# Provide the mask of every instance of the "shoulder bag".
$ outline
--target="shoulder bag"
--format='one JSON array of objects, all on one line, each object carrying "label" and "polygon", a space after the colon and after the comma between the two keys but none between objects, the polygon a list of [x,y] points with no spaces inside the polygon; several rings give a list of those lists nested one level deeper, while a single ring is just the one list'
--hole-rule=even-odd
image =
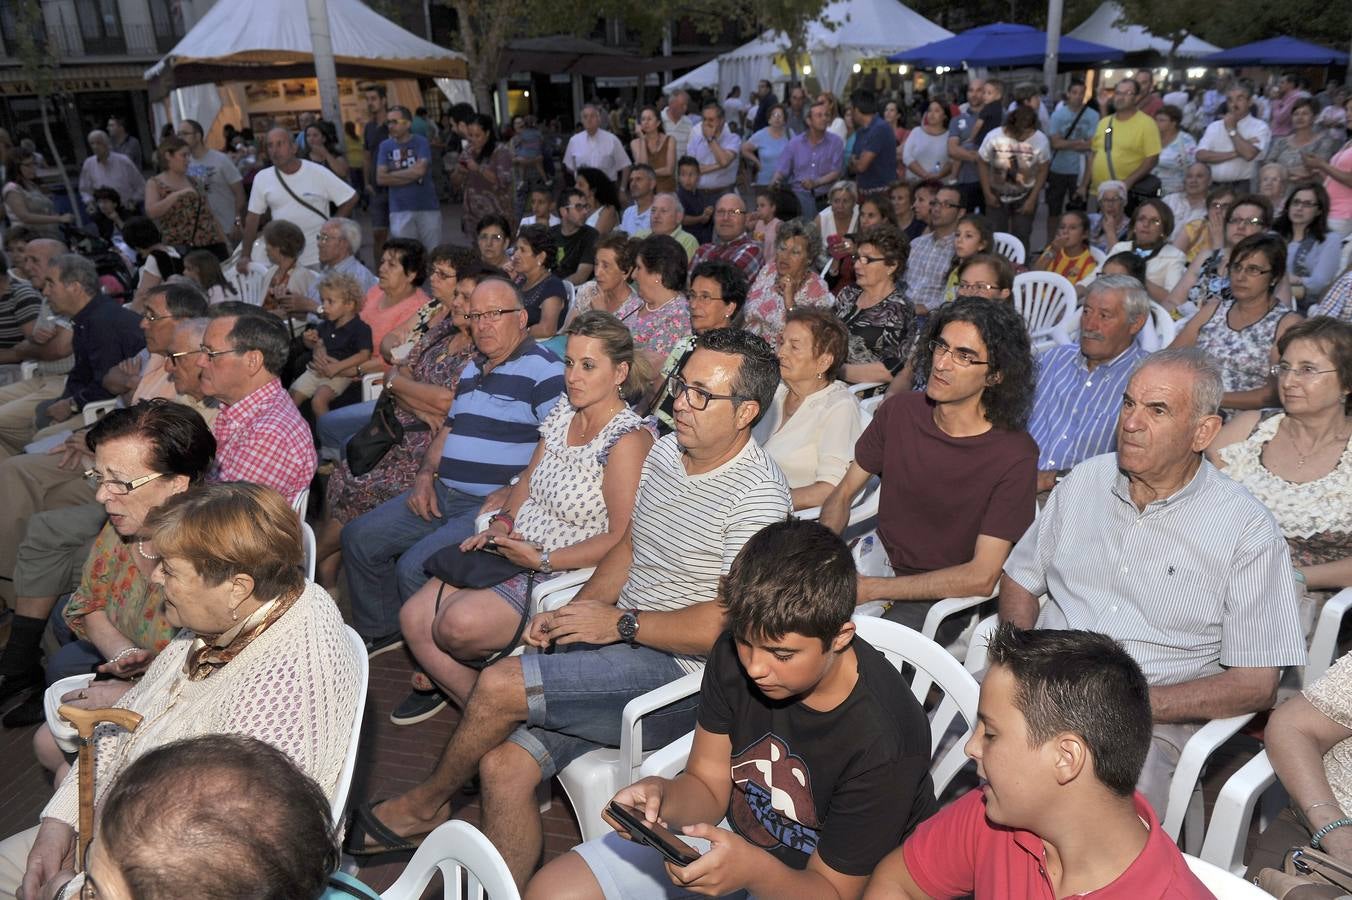
[{"label": "shoulder bag", "polygon": [[1280,900],[1320,900],[1343,897],[1352,891],[1352,867],[1323,852],[1307,846],[1291,847],[1284,858],[1282,869],[1264,868],[1259,871],[1256,881],[1259,887]]},{"label": "shoulder bag", "polygon": [[514,563],[499,554],[482,549],[466,553],[461,551],[458,544],[451,544],[434,553],[424,564],[426,574],[441,581],[435,605],[438,610],[445,592],[463,588],[478,589],[495,587],[522,573],[528,574],[525,592],[526,601],[513,636],[504,646],[481,660],[474,661],[456,660],[474,669],[483,669],[512,652],[519,642],[531,618],[531,600],[537,572]]},{"label": "shoulder bag", "polygon": [[[1136,203],[1132,204],[1133,208],[1141,200],[1160,197],[1162,186],[1161,180],[1152,173],[1148,173],[1128,188],[1129,199],[1135,199]],[[1110,115],[1105,132],[1105,157],[1111,180],[1120,180],[1116,174],[1112,158],[1112,139],[1113,129],[1112,118]]]},{"label": "shoulder bag", "polygon": [[274,174],[279,183],[296,202],[320,218],[321,220],[326,221],[331,217],[331,214],[321,212],[297,194],[289,185],[283,177],[281,171],[278,167],[274,166]]},{"label": "shoulder bag", "polygon": [[390,450],[404,439],[405,433],[431,430],[429,426],[420,420],[413,425],[403,426],[396,413],[394,395],[386,390],[378,398],[370,420],[350,439],[346,448],[346,459],[352,475],[359,477],[371,472]]}]

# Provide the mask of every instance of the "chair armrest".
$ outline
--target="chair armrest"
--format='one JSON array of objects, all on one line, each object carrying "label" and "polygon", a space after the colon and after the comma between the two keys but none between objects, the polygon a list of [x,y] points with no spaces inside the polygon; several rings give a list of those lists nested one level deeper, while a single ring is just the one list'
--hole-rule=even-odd
[{"label": "chair armrest", "polygon": [[703,667],[697,671],[686,675],[633,699],[626,704],[622,714],[620,757],[621,771],[627,770],[628,778],[627,784],[637,780],[643,759],[642,717],[674,703],[699,693],[703,677]]},{"label": "chair armrest", "polygon": [[115,399],[96,401],[85,404],[82,408],[83,423],[87,426],[95,424],[102,416],[117,408],[119,402]]},{"label": "chair armrest", "polygon": [[1204,725],[1188,740],[1183,748],[1170,786],[1167,810],[1161,825],[1172,839],[1177,841],[1194,787],[1198,784],[1204,764],[1216,750],[1253,718],[1251,713],[1211,721]]},{"label": "chair armrest", "polygon": [[868,382],[862,382],[848,386],[849,392],[857,396],[860,396],[876,389],[884,386],[884,382],[873,381]]},{"label": "chair armrest", "polygon": [[1345,588],[1328,600],[1321,611],[1310,646],[1307,663],[1302,679],[1302,686],[1308,686],[1320,677],[1332,664],[1337,651],[1337,640],[1342,621],[1349,608],[1352,608],[1352,588]]},{"label": "chair armrest", "polygon": [[684,770],[693,745],[694,732],[690,732],[668,745],[650,754],[644,761],[638,772],[638,778],[654,776],[670,779],[675,777]]},{"label": "chair armrest", "polygon": [[595,571],[594,566],[564,573],[536,586],[532,593],[532,605],[536,612],[540,612],[558,609],[573,599],[581,585],[587,581]]},{"label": "chair armrest", "polygon": [[944,599],[937,602],[931,607],[926,616],[922,629],[922,635],[934,640],[941,622],[945,619],[957,614],[976,607],[991,600],[996,596],[994,592],[986,595]]},{"label": "chair armrest", "polygon": [[1247,841],[1248,828],[1258,801],[1277,780],[1266,750],[1259,753],[1226,781],[1216,800],[1211,819],[1206,831],[1201,853],[1203,859],[1236,874],[1244,872],[1243,856]]},{"label": "chair armrest", "polygon": [[478,515],[475,520],[475,533],[481,533],[487,529],[493,516],[502,510],[498,509],[483,512]]}]

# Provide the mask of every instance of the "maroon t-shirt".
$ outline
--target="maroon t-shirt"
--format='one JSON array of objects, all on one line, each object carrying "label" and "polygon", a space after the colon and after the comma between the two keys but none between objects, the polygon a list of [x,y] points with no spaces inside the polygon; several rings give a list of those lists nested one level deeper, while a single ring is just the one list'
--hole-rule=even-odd
[{"label": "maroon t-shirt", "polygon": [[878,531],[894,569],[903,576],[964,564],[972,559],[977,537],[982,534],[1016,543],[1034,520],[1038,447],[1026,431],[1012,432],[997,428],[972,438],[947,436],[933,421],[933,402],[921,392],[907,392],[884,401],[855,445],[855,460],[863,469],[882,478]]}]

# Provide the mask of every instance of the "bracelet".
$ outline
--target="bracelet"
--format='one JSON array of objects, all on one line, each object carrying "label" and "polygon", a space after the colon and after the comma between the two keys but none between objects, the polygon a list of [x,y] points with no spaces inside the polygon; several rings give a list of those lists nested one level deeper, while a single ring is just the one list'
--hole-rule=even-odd
[{"label": "bracelet", "polygon": [[1306,807],[1304,807],[1303,812],[1307,814],[1312,810],[1319,807],[1328,806],[1339,806],[1339,801],[1335,800],[1329,800],[1317,802]]},{"label": "bracelet", "polygon": [[133,645],[124,649],[108,660],[108,664],[115,664],[131,655],[140,651],[140,648]]},{"label": "bracelet", "polygon": [[508,514],[500,511],[490,516],[490,524],[497,521],[504,522],[510,533],[514,527],[514,518]]},{"label": "bracelet", "polygon": [[1323,837],[1337,828],[1352,825],[1352,818],[1345,817],[1336,820],[1325,825],[1319,829],[1313,834],[1309,843],[1312,848],[1317,850],[1321,849],[1321,842]]}]

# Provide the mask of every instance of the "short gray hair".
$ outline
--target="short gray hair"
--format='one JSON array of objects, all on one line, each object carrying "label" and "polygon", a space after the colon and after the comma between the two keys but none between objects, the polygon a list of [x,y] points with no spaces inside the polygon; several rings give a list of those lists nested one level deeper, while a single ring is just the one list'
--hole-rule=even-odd
[{"label": "short gray hair", "polygon": [[855,183],[852,181],[842,179],[833,183],[828,191],[828,198],[832,198],[839,192],[847,192],[856,203],[858,200],[858,192]]},{"label": "short gray hair", "polygon": [[197,349],[203,342],[206,330],[211,320],[205,317],[178,320],[174,332],[174,338],[185,337],[191,349]]},{"label": "short gray hair", "polygon": [[1222,366],[1214,356],[1196,347],[1165,348],[1148,356],[1138,364],[1133,376],[1148,367],[1159,366],[1170,366],[1185,370],[1193,376],[1191,395],[1192,409],[1194,421],[1219,413],[1224,392],[1224,375]]},{"label": "short gray hair", "polygon": [[1110,291],[1122,291],[1124,311],[1129,321],[1150,316],[1150,298],[1144,286],[1133,276],[1122,274],[1110,274],[1097,277],[1090,285],[1086,298]]},{"label": "short gray hair", "polygon": [[99,276],[95,264],[85,257],[72,253],[66,253],[57,256],[52,262],[56,269],[56,281],[64,285],[76,284],[92,298],[100,292]]},{"label": "short gray hair", "polygon": [[105,142],[111,143],[109,136],[106,131],[99,129],[94,129],[89,132],[87,136],[87,142],[92,143],[97,139],[101,139]]},{"label": "short gray hair", "polygon": [[338,229],[349,246],[350,252],[355,255],[360,250],[362,243],[362,233],[358,224],[350,218],[342,217],[332,217],[325,223],[335,225]]},{"label": "short gray hair", "polygon": [[781,223],[776,232],[775,246],[777,250],[785,247],[790,239],[800,237],[806,240],[809,261],[809,265],[822,254],[822,242],[819,230],[814,222],[807,223],[800,219],[792,219]]}]

